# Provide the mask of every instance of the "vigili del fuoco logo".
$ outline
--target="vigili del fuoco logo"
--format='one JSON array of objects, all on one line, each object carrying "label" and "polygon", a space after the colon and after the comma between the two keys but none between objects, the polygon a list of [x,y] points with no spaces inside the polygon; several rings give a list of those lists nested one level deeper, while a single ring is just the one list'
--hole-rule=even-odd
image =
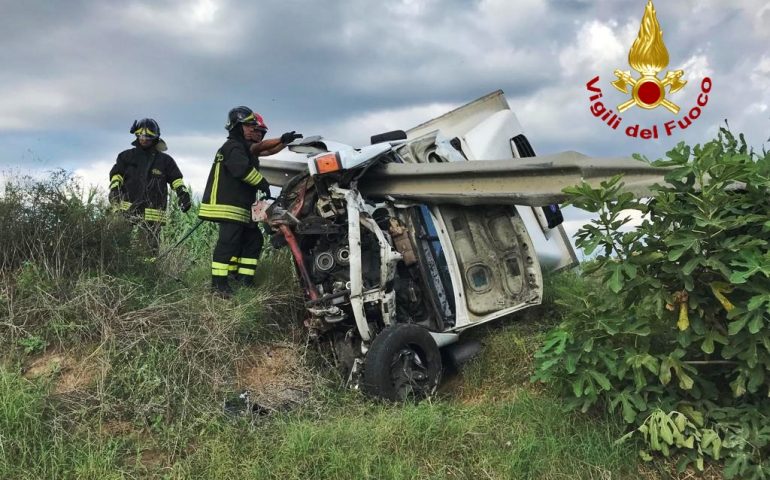
[{"label": "vigili del fuoco logo", "polygon": [[[614,70],[615,79],[611,85],[631,98],[617,106],[617,114],[600,100],[603,96],[599,83],[601,77],[597,76],[585,84],[590,95],[590,113],[616,131],[624,123],[620,115],[633,107],[648,110],[663,107],[675,115],[679,114],[681,108],[674,102],[675,94],[683,89],[688,83],[683,70],[668,70],[662,78],[658,76],[669,64],[669,54],[663,39],[663,35],[652,0],[648,0],[637,37],[632,45],[628,55],[629,64],[640,76],[633,76],[630,71]],[[679,130],[686,130],[701,114],[708,101],[708,95],[712,87],[712,80],[708,77],[704,77],[700,84],[701,91],[697,98],[697,104],[687,111],[683,116],[664,122],[660,127],[656,124],[644,128],[638,123],[626,126],[623,130],[628,137],[646,139],[656,139],[663,135],[671,136]]]}]

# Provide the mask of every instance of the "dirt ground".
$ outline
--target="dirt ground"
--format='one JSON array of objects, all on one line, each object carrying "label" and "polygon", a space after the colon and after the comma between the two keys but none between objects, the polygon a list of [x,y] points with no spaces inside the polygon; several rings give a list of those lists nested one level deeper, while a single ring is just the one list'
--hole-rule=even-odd
[{"label": "dirt ground", "polygon": [[304,360],[304,353],[300,345],[288,344],[279,344],[257,345],[248,348],[236,362],[235,383],[237,391],[249,391],[253,402],[269,410],[282,410],[302,402],[309,394],[313,379],[313,375],[305,365]]},{"label": "dirt ground", "polygon": [[661,480],[665,479],[688,480],[721,480],[724,478],[719,467],[712,465],[707,465],[702,473],[689,466],[683,473],[678,473],[675,462],[666,462],[662,468],[666,473],[662,475],[659,469],[645,463],[640,464],[639,469],[639,473],[640,477],[646,480]]},{"label": "dirt ground", "polygon": [[98,349],[87,355],[77,355],[71,352],[52,350],[31,358],[24,368],[23,374],[25,378],[32,379],[44,377],[51,377],[54,382],[53,394],[65,394],[87,389],[91,385],[104,373],[104,369],[99,360]]},{"label": "dirt ground", "polygon": [[[286,343],[284,344],[261,344],[248,347],[235,363],[234,387],[238,392],[249,391],[252,401],[270,410],[281,410],[302,402],[308,396],[314,379],[313,375],[305,365],[303,348],[296,344]],[[28,379],[48,378],[53,381],[53,394],[66,394],[86,390],[106,373],[106,364],[101,361],[98,348],[91,348],[80,354],[67,351],[51,350],[30,358],[23,367],[23,376]]]}]

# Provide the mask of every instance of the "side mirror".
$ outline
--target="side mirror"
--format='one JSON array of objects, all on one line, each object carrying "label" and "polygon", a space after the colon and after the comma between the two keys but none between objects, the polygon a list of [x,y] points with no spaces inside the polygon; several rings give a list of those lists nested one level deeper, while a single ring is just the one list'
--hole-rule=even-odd
[{"label": "side mirror", "polygon": [[394,141],[405,140],[407,139],[407,134],[402,130],[396,130],[392,131],[370,136],[370,143],[373,145],[379,143]]}]

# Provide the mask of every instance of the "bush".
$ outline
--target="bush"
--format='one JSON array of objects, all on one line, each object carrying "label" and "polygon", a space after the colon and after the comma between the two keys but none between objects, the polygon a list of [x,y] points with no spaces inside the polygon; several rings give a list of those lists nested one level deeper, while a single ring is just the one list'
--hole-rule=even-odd
[{"label": "bush", "polygon": [[0,198],[0,270],[12,270],[31,262],[49,271],[56,276],[93,269],[104,269],[115,272],[126,267],[125,254],[130,236],[126,222],[119,216],[111,215],[107,204],[96,189],[83,189],[69,173],[61,171],[50,172],[43,180],[30,177],[16,177],[6,181],[4,193]]},{"label": "bush", "polygon": [[[598,218],[578,231],[577,244],[588,254],[598,252],[596,259],[585,268],[589,286],[582,292],[564,292],[563,303],[572,310],[565,322],[550,333],[538,354],[536,379],[555,384],[571,399],[571,406],[586,410],[597,403],[621,413],[627,422],[639,426],[635,434],[647,442],[648,450],[641,454],[647,459],[651,450],[667,454],[682,452],[681,469],[692,461],[702,468],[704,456],[716,459],[726,456],[725,477],[762,477],[770,471],[770,427],[766,426],[770,411],[767,400],[770,384],[770,194],[770,154],[759,155],[749,150],[742,136],[736,137],[724,128],[713,142],[691,148],[681,143],[653,165],[670,168],[665,178],[668,184],[655,187],[651,199],[636,199],[624,192],[620,176],[593,188],[586,184],[566,190],[575,206],[598,214]],[[631,211],[644,219],[635,231],[624,228],[632,219]]]}]

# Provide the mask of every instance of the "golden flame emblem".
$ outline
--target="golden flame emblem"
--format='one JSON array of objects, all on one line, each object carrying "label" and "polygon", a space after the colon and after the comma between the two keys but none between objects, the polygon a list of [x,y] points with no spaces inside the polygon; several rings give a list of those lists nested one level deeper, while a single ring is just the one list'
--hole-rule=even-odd
[{"label": "golden flame emblem", "polygon": [[629,51],[628,60],[631,67],[642,75],[638,78],[632,78],[630,71],[614,70],[617,79],[611,83],[617,89],[624,93],[629,94],[628,87],[631,87],[631,99],[618,106],[618,111],[622,112],[635,105],[645,109],[652,109],[662,105],[676,115],[680,109],[677,105],[666,99],[666,87],[670,87],[667,93],[672,94],[680,90],[686,85],[687,81],[682,80],[683,70],[668,71],[662,81],[658,78],[657,74],[668,66],[669,58],[668,52],[663,39],[663,33],[658,22],[652,0],[648,0],[637,37]]}]

